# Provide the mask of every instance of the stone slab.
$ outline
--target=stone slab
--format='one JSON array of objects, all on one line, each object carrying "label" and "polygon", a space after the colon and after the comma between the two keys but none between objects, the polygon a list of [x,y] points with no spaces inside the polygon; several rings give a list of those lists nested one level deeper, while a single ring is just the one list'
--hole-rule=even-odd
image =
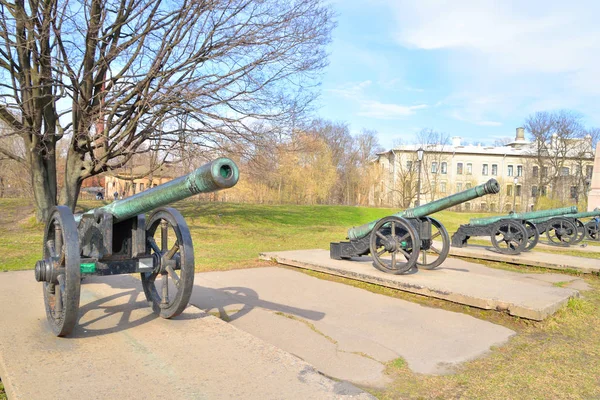
[{"label": "stone slab", "polygon": [[146,303],[139,280],[129,276],[86,278],[81,291],[80,322],[70,338],[56,338],[48,329],[44,310],[41,284],[35,282],[32,271],[0,273],[0,374],[10,400],[51,399],[275,399],[289,398],[366,399],[373,397],[347,382],[337,382],[320,374],[314,367],[297,357],[192,306],[176,319],[166,320],[154,316]]},{"label": "stone slab", "polygon": [[600,260],[592,258],[571,256],[562,254],[550,253],[536,251],[526,252],[516,255],[510,255],[499,253],[492,246],[472,245],[470,244],[466,247],[461,248],[455,247],[450,247],[450,255],[462,257],[503,262],[522,265],[533,266],[551,269],[562,270],[568,269],[587,274],[600,272]]},{"label": "stone slab", "polygon": [[501,346],[515,333],[507,328],[460,313],[425,306],[371,292],[351,286],[316,278],[292,269],[272,267],[202,273],[196,275],[197,286],[190,302],[209,313],[219,314],[233,325],[304,359],[328,376],[370,386],[383,386],[390,380],[384,372],[386,362],[403,357],[409,368],[417,373],[438,374],[451,372],[456,365],[487,353],[491,346]]},{"label": "stone slab", "polygon": [[[260,258],[266,260],[273,260],[281,264],[304,268],[346,277],[423,295],[442,299],[479,308],[506,311],[511,315],[534,320],[542,320],[551,315],[567,303],[570,298],[580,296],[577,290],[553,286],[547,282],[517,273],[490,268],[458,259],[449,258],[437,270],[420,270],[416,273],[403,275],[388,274],[373,268],[371,257],[361,257],[351,260],[334,260],[329,257],[329,251],[320,249],[314,250],[304,250],[261,253]],[[564,281],[577,278],[565,275]]]}]

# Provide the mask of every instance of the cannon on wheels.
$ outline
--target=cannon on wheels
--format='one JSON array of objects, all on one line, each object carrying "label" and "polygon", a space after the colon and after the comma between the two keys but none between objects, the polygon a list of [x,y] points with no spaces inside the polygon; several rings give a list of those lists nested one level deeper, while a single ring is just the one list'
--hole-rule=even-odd
[{"label": "cannon on wheels", "polygon": [[577,237],[577,226],[568,219],[563,217],[567,215],[577,213],[577,208],[573,206],[564,208],[522,213],[514,213],[504,216],[470,219],[469,224],[461,225],[452,237],[452,247],[466,247],[470,237],[479,236],[489,236],[495,249],[501,253],[515,255],[532,249],[538,243],[540,234],[546,233],[550,241],[563,242],[569,242]]},{"label": "cannon on wheels", "polygon": [[567,214],[557,217],[530,220],[537,228],[540,235],[545,232],[548,240],[549,244],[557,246],[568,246],[577,244],[584,240],[586,236],[590,237],[590,232],[594,235],[594,227],[597,237],[597,226],[594,220],[585,223],[580,220],[584,218],[595,217],[600,216],[600,210],[597,209],[592,211],[571,214]]},{"label": "cannon on wheels", "polygon": [[588,239],[596,241],[600,240],[600,216],[594,216],[594,218],[584,224],[584,229],[585,235]]},{"label": "cannon on wheels", "polygon": [[444,198],[353,228],[348,231],[348,242],[334,242],[330,244],[330,257],[339,260],[371,254],[374,266],[384,272],[396,274],[405,273],[414,268],[434,269],[442,263],[448,255],[450,247],[450,240],[447,230],[439,221],[429,216],[434,213],[485,195],[498,193],[500,189],[498,182],[492,178],[488,182]]},{"label": "cannon on wheels", "polygon": [[[43,258],[35,264],[35,279],[43,284],[43,294],[47,318],[53,332],[58,336],[66,336],[72,331],[78,321],[81,275],[110,275],[140,273],[142,286],[146,297],[154,312],[164,318],[171,318],[181,314],[187,305],[192,292],[194,276],[194,253],[190,232],[182,216],[177,210],[163,206],[199,193],[207,193],[233,187],[239,179],[239,171],[234,162],[226,158],[219,158],[184,176],[110,204],[75,216],[67,206],[58,206],[52,211],[45,228],[43,247]],[[147,219],[145,213],[151,213]]]}]

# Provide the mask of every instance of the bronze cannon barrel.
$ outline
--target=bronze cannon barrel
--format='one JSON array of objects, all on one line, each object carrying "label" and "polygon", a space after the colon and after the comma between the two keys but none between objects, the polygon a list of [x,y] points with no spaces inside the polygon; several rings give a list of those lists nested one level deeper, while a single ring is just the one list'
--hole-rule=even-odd
[{"label": "bronze cannon barrel", "polygon": [[[198,168],[189,174],[136,194],[124,199],[115,201],[105,206],[85,212],[89,214],[100,211],[112,214],[115,222],[122,221],[140,214],[148,213],[152,210],[200,193],[208,193],[233,187],[239,179],[239,171],[237,166],[230,158],[218,158]],[[76,215],[77,223],[82,215]]]},{"label": "bronze cannon barrel", "polygon": [[[441,199],[436,200],[426,204],[405,210],[393,215],[398,217],[413,218],[418,218],[426,216],[485,195],[499,193],[500,189],[498,182],[494,179],[490,179],[485,183]],[[348,230],[348,238],[352,240],[359,239],[368,235],[372,230],[378,221],[377,220]]]},{"label": "bronze cannon barrel", "polygon": [[571,207],[568,207],[546,210],[535,211],[523,213],[517,213],[501,216],[482,218],[475,218],[470,220],[469,224],[473,226],[478,226],[487,225],[505,219],[516,219],[529,220],[561,216],[572,216],[567,214],[573,214],[578,212],[576,205]]}]

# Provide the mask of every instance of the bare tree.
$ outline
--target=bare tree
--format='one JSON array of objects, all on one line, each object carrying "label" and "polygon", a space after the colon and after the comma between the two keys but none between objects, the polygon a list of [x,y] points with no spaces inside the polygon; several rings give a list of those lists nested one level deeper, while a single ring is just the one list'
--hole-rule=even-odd
[{"label": "bare tree", "polygon": [[[30,167],[38,219],[44,219],[57,200],[56,145],[60,139],[69,141],[64,182],[59,201],[74,208],[82,181],[88,177],[123,166],[150,138],[167,150],[175,150],[182,136],[201,149],[218,150],[222,144],[232,141],[253,141],[261,132],[254,132],[253,124],[260,120],[273,127],[298,119],[308,108],[315,96],[319,75],[327,60],[325,49],[333,26],[331,9],[321,0],[230,0],[165,2],[160,0],[81,0],[14,1],[0,0],[0,52],[1,90],[0,119],[22,137],[28,150],[23,157],[2,148],[0,153]],[[143,151],[158,150],[148,145]]]},{"label": "bare tree", "polygon": [[425,195],[424,199],[429,199],[430,202],[436,199],[439,192],[441,166],[443,162],[449,162],[449,158],[444,151],[450,142],[449,136],[445,133],[436,131],[432,129],[427,128],[421,130],[417,135],[417,143],[423,148],[424,152],[422,163],[422,176],[421,174],[422,185],[421,194]]},{"label": "bare tree", "polygon": [[[562,110],[555,112],[538,112],[528,117],[525,124],[525,128],[530,135],[533,145],[532,156],[535,164],[532,166],[533,176],[540,191],[544,188],[551,188],[549,194],[551,198],[559,197],[563,198],[578,196],[572,189],[579,193],[585,185],[584,159],[592,157],[593,148],[597,140],[588,135],[581,121],[582,116],[572,111]],[[590,130],[593,134],[597,136],[596,130]],[[570,169],[575,168],[575,173]]]}]

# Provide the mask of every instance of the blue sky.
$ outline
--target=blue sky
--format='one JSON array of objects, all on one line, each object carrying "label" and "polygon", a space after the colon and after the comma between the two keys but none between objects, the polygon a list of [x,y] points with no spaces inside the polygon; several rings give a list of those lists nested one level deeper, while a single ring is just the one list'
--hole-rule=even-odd
[{"label": "blue sky", "polygon": [[330,63],[324,74],[318,113],[322,118],[349,123],[353,133],[364,128],[378,130],[380,143],[387,148],[398,142],[407,143],[413,142],[415,133],[424,128],[431,128],[455,136],[461,136],[468,142],[480,141],[491,143],[497,138],[514,137],[515,131],[532,112],[562,109],[575,110],[582,114],[587,127],[600,127],[600,1],[578,0],[574,2],[547,0],[510,1],[464,0],[334,0],[332,4],[338,15],[330,51]]}]

